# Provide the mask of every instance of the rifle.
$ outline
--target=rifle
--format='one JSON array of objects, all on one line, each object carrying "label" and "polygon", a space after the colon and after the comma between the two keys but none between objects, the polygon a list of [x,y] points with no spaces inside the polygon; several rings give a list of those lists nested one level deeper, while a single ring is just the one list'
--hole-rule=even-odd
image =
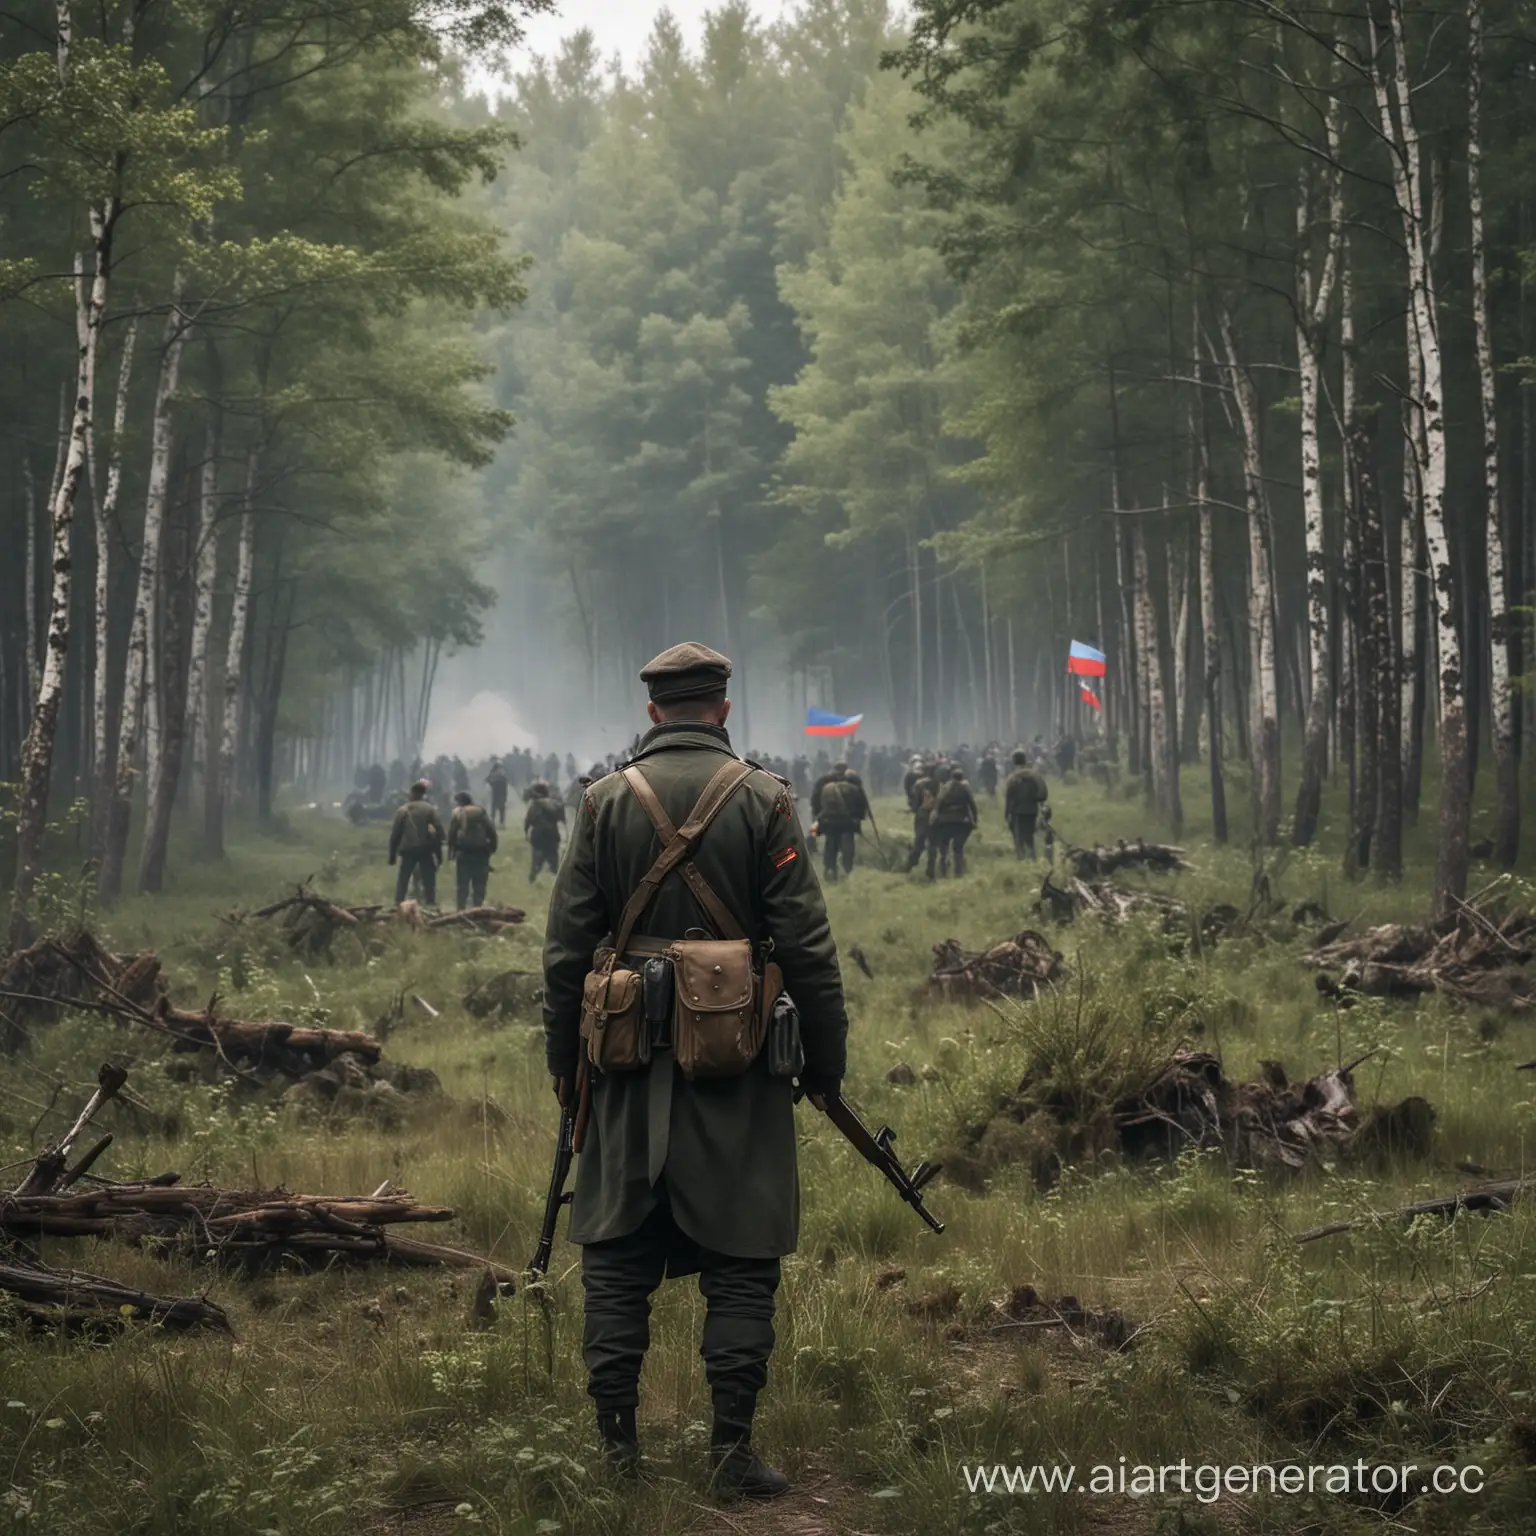
[{"label": "rifle", "polygon": [[868,1162],[878,1169],[935,1234],[943,1233],[944,1225],[925,1206],[921,1190],[941,1171],[942,1165],[925,1160],[908,1176],[892,1150],[895,1133],[889,1126],[882,1126],[878,1132],[872,1133],[840,1093],[823,1099],[824,1112],[842,1134]]},{"label": "rifle", "polygon": [[547,1273],[551,1259],[559,1212],[573,1200],[573,1193],[566,1188],[574,1156],[575,1116],[571,1110],[562,1108],[555,1157],[546,1198],[543,1221],[537,1246],[528,1266],[529,1273],[536,1279],[542,1279]]},{"label": "rifle", "polygon": [[574,1194],[566,1188],[574,1158],[581,1151],[590,1112],[590,1079],[584,1060],[578,1068],[573,1108],[562,1103],[554,1162],[552,1168],[538,1244],[528,1266],[529,1274],[536,1280],[542,1279],[548,1272],[560,1209],[573,1202]]}]

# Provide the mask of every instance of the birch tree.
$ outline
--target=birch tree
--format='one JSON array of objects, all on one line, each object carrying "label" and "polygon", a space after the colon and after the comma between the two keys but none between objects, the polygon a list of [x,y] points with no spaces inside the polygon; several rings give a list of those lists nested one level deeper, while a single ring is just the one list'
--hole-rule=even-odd
[{"label": "birch tree", "polygon": [[1495,775],[1494,858],[1502,868],[1513,868],[1518,856],[1521,814],[1510,650],[1513,630],[1500,486],[1500,450],[1493,334],[1490,320],[1483,194],[1483,123],[1484,24],[1482,0],[1467,0],[1468,42],[1467,159],[1472,301],[1483,437],[1483,485],[1489,619],[1489,707]]},{"label": "birch tree", "polygon": [[1320,436],[1323,344],[1338,269],[1342,222],[1342,175],[1338,165],[1340,106],[1337,96],[1329,102],[1325,122],[1327,154],[1325,235],[1320,263],[1315,266],[1313,216],[1316,171],[1305,163],[1299,171],[1296,216],[1297,258],[1295,327],[1300,391],[1301,462],[1307,578],[1307,620],[1310,697],[1304,731],[1300,780],[1292,830],[1292,844],[1305,847],[1315,837],[1328,755],[1328,730],[1332,704],[1330,583],[1327,564]]}]

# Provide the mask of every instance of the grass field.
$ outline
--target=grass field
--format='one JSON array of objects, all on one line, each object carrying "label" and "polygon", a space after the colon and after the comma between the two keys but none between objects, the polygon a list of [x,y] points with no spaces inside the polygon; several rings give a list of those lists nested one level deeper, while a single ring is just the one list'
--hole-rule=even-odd
[{"label": "grass field", "polygon": [[[440,1533],[892,1532],[1530,1531],[1536,1499],[1536,1214],[1382,1225],[1299,1247],[1290,1233],[1457,1188],[1463,1161],[1503,1174],[1527,1168],[1536,1110],[1516,1063],[1536,1057],[1536,1023],[1443,1006],[1365,1004],[1343,1015],[1319,999],[1297,945],[1243,937],[1194,956],[1151,928],[1062,930],[1074,980],[1060,996],[1007,1010],[937,1003],[924,986],[933,944],[952,935],[973,948],[1029,925],[1039,870],[1014,863],[997,808],[989,806],[968,878],[939,884],[863,867],[828,895],[840,947],[861,946],[875,975],[844,964],[853,1024],[848,1092],[870,1116],[896,1124],[907,1160],[955,1145],[1044,1052],[1082,1056],[1085,1009],[1115,1052],[1182,1037],[1218,1051],[1235,1079],[1276,1058],[1298,1079],[1379,1046],[1358,1082],[1365,1104],[1422,1093],[1438,1112],[1430,1158],[1387,1168],[1325,1167],[1288,1180],[1233,1169],[1211,1153],[1146,1167],[1086,1158],[1041,1193],[1025,1164],[997,1164],[976,1191],[940,1179],[928,1192],[949,1230],[934,1238],[808,1107],[802,1107],[803,1242],[787,1267],[772,1380],[759,1418],[762,1447],[797,1480],[795,1495],[769,1510],[715,1509],[701,1486],[708,1403],[696,1350],[702,1304],[687,1281],[661,1292],[641,1418],[650,1476],[636,1489],[599,1473],[579,1353],[577,1252],[558,1246],[549,1296],[502,1299],[494,1326],[472,1326],[473,1275],[357,1269],[247,1279],[125,1248],[54,1242],[48,1258],[164,1291],[206,1292],[230,1310],[235,1337],[165,1337],[139,1329],[97,1348],[0,1330],[0,1527],[48,1533]],[[342,898],[387,898],[382,832],[353,829],[331,812],[293,810],[279,837],[238,836],[223,867],[177,857],[170,897],[129,902],[98,924],[116,949],[155,945],[185,1002],[220,991],[235,1013],[370,1029],[416,993],[442,1012],[435,1021],[410,1001],[387,1035],[388,1056],[434,1069],[446,1090],[397,1123],[312,1123],[277,1102],[173,1075],[155,1038],[80,1016],[34,1031],[31,1047],[0,1061],[0,1163],[26,1158],[85,1097],[99,1060],[126,1060],[140,1108],[109,1106],[100,1123],[119,1137],[99,1171],[120,1179],[175,1168],[187,1179],[338,1194],[368,1192],[387,1179],[459,1212],[450,1240],[522,1265],[536,1234],[555,1126],[536,1017],[476,1022],[458,1002],[477,979],[536,964],[548,885],[529,891],[520,846],[500,857],[491,895],[529,908],[526,927],[499,940],[401,934],[370,948],[343,938],[331,963],[295,961],[262,926],[219,921],[306,876]],[[1322,1464],[1479,1467],[1480,1493],[1424,1498],[1313,1492],[972,1494],[964,1468],[996,1463],[1124,1466]],[[1364,921],[1419,914],[1427,879],[1420,847],[1402,889],[1346,885],[1328,847],[1268,867],[1279,892]],[[1059,1330],[1005,1326],[996,1306],[1022,1285],[1125,1314],[1137,1337],[1119,1352]],[[1247,900],[1254,868],[1246,849],[1215,850],[1197,819],[1185,838],[1197,871],[1162,883],[1194,904]],[[1053,788],[1059,828],[1075,841],[1149,832],[1139,801],[1085,785]],[[905,822],[890,801],[878,807],[887,842]],[[898,1062],[914,1069],[910,1087],[885,1081]]]}]

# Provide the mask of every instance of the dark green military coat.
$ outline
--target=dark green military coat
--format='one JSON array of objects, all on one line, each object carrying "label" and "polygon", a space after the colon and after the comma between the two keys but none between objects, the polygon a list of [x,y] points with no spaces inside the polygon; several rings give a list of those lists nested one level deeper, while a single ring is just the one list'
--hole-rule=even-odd
[{"label": "dark green military coat", "polygon": [[[773,1258],[796,1248],[799,1203],[791,1085],[767,1075],[765,1053],[740,1077],[687,1082],[665,1051],[647,1069],[594,1077],[591,1119],[577,1174],[570,1235],[577,1244],[601,1241],[633,1233],[657,1203],[653,1187],[663,1173],[676,1223],[695,1243],[731,1256]],[[836,952],[822,895],[787,788],[765,770],[751,775],[707,830],[694,857],[698,868],[755,942],[767,941],[801,1013],[807,1074],[839,1078],[844,1074],[847,1021]],[[578,1059],[581,990],[595,951],[612,933],[623,907],[661,850],[653,825],[620,774],[593,783],[576,811],[569,851],[552,893],[544,957],[547,1057],[552,1074],[572,1077]],[[668,724],[650,731],[634,759],[675,824],[680,826],[732,749],[724,729],[696,724]],[[636,933],[665,941],[707,927],[707,919],[676,872],[663,884]]]},{"label": "dark green military coat", "polygon": [[1033,818],[1037,816],[1041,805],[1049,798],[1049,790],[1044,780],[1034,769],[1022,765],[1010,774],[1005,784],[1005,817],[1010,821],[1016,818]]}]

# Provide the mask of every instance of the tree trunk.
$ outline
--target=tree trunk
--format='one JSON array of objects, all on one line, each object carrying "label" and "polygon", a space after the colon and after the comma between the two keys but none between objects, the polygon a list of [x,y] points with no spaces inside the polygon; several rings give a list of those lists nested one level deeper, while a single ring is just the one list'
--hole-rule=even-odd
[{"label": "tree trunk", "polygon": [[[17,803],[16,869],[9,924],[11,947],[22,948],[31,936],[33,897],[41,867],[58,712],[64,689],[66,662],[71,632],[72,562],[74,511],[92,429],[96,364],[108,300],[115,204],[95,204],[90,211],[94,268],[88,292],[77,260],[78,355],[75,397],[66,455],[50,509],[51,581],[46,652],[30,725],[22,750]],[[69,66],[68,6],[60,3],[60,74],[66,74]]]},{"label": "tree trunk", "polygon": [[110,612],[113,537],[121,485],[127,410],[138,327],[137,318],[130,321],[125,337],[119,371],[105,481],[98,480],[95,468],[94,433],[91,445],[91,482],[96,502],[94,524],[95,550],[94,597],[95,655],[92,696],[92,760],[95,778],[92,796],[92,851],[98,867],[103,856],[114,775],[114,754],[110,726],[111,645]]},{"label": "tree trunk", "polygon": [[1495,361],[1489,306],[1482,184],[1481,104],[1484,37],[1482,0],[1468,0],[1469,58],[1467,158],[1472,270],[1472,295],[1482,414],[1484,460],[1485,532],[1488,582],[1490,667],[1489,686],[1491,737],[1495,769],[1494,857],[1501,868],[1513,868],[1519,852],[1520,811],[1510,648],[1512,628],[1507,556],[1503,537]]},{"label": "tree trunk", "polygon": [[1271,846],[1278,842],[1281,813],[1281,775],[1275,608],[1271,560],[1270,511],[1263,467],[1258,394],[1251,375],[1239,362],[1228,315],[1224,311],[1219,318],[1240,423],[1249,545],[1249,619],[1252,662],[1250,739],[1253,762],[1256,831],[1262,845]]},{"label": "tree trunk", "polygon": [[187,738],[190,745],[193,787],[204,784],[215,753],[208,694],[213,615],[218,563],[217,493],[219,453],[219,438],[216,426],[210,422],[205,438],[203,462],[199,479],[199,513],[195,537],[195,570],[191,645],[188,666],[187,699]]},{"label": "tree trunk", "polygon": [[171,825],[192,712],[188,692],[188,648],[186,644],[192,568],[196,562],[190,550],[189,513],[180,497],[170,527],[176,556],[167,562],[164,633],[161,646],[162,728],[159,756],[150,764],[145,832],[141,852],[137,888],[142,894],[157,894],[163,887]]},{"label": "tree trunk", "polygon": [[1219,640],[1213,510],[1210,501],[1210,459],[1202,406],[1196,436],[1196,495],[1199,517],[1199,564],[1203,645],[1205,708],[1208,731],[1208,749],[1213,835],[1217,843],[1226,844],[1229,833],[1224,779],[1223,748],[1221,652]]},{"label": "tree trunk", "polygon": [[254,567],[254,518],[251,506],[259,457],[254,447],[247,456],[245,485],[239,517],[236,570],[226,648],[217,760],[211,763],[206,785],[205,818],[205,851],[209,857],[222,859],[225,855],[223,831],[226,800],[232,794],[235,762],[239,739],[241,682],[244,675],[246,642]]},{"label": "tree trunk", "polygon": [[[1359,509],[1363,600],[1363,629],[1368,638],[1369,670],[1362,661],[1360,686],[1374,695],[1376,728],[1374,739],[1376,818],[1369,859],[1380,881],[1398,881],[1402,871],[1402,801],[1401,700],[1397,655],[1393,641],[1391,590],[1387,540],[1378,481],[1379,448],[1373,428],[1361,421],[1352,443]],[[1366,745],[1362,739],[1362,774],[1365,770]]]},{"label": "tree trunk", "polygon": [[[1422,490],[1425,547],[1428,559],[1437,645],[1441,782],[1433,909],[1444,914],[1465,892],[1469,861],[1470,793],[1463,663],[1458,626],[1459,593],[1446,516],[1446,434],[1438,308],[1424,215],[1420,145],[1409,78],[1403,0],[1387,0],[1394,63],[1390,96],[1380,66],[1379,45],[1373,58],[1373,76],[1383,134],[1393,149],[1394,190],[1404,229],[1415,358],[1421,390],[1410,408],[1419,428],[1414,437]],[[1379,28],[1372,22],[1373,43],[1380,44]]]},{"label": "tree trunk", "polygon": [[1134,570],[1134,601],[1137,624],[1138,643],[1146,689],[1148,732],[1146,745],[1154,806],[1176,839],[1183,830],[1174,724],[1169,707],[1167,678],[1159,623],[1141,517],[1132,519],[1132,550]]},{"label": "tree trunk", "polygon": [[[112,797],[98,888],[103,900],[114,901],[121,892],[130,829],[140,731],[145,722],[147,694],[151,691],[152,628],[160,579],[160,559],[170,454],[170,411],[178,380],[187,325],[179,307],[181,285],[178,275],[167,320],[155,400],[151,464],[134,611],[128,645]],[[157,741],[148,759],[152,773],[159,757]]]},{"label": "tree trunk", "polygon": [[[1311,269],[1311,169],[1302,168],[1297,208],[1298,267],[1296,332],[1300,388],[1300,424],[1307,581],[1307,624],[1310,697],[1306,711],[1300,779],[1292,829],[1293,846],[1307,846],[1315,838],[1327,765],[1331,693],[1330,622],[1320,438],[1321,370],[1320,354],[1337,269],[1342,217],[1342,183],[1338,170],[1330,171],[1329,218],[1326,255],[1315,278]],[[1333,164],[1338,164],[1338,101],[1335,97],[1328,116],[1328,146]]]}]

